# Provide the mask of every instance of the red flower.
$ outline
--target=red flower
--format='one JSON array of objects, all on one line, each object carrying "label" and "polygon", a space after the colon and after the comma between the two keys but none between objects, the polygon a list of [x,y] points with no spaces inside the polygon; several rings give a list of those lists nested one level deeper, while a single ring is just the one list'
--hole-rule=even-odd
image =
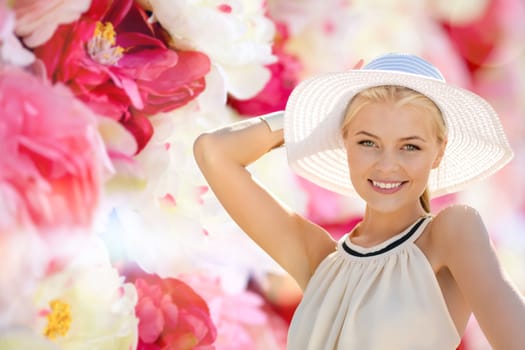
[{"label": "red flower", "polygon": [[71,24],[60,26],[50,40],[35,49],[35,54],[44,62],[50,79],[54,82],[65,82],[81,100],[98,113],[120,121],[135,135],[140,151],[149,140],[153,131],[147,117],[156,113],[169,111],[185,104],[200,94],[205,88],[204,76],[210,70],[210,63],[207,56],[198,52],[177,52],[169,48],[165,43],[161,28],[148,23],[145,11],[131,0],[93,0],[90,9],[77,21]]},{"label": "red flower", "polygon": [[171,278],[162,279],[156,275],[144,275],[134,279],[139,298],[136,307],[136,314],[139,319],[139,339],[138,350],[174,350],[205,349],[216,340],[216,328],[211,319],[207,304],[193,289],[183,282],[177,279]]}]

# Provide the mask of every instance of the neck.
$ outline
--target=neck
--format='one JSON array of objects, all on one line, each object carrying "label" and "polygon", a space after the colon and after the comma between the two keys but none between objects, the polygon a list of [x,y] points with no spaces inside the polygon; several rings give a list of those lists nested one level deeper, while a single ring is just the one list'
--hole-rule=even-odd
[{"label": "neck", "polygon": [[423,209],[420,205],[413,207],[415,208],[398,210],[393,212],[382,212],[376,211],[367,206],[365,212],[363,219],[356,230],[353,235],[354,237],[359,236],[367,241],[372,243],[385,240],[401,232],[416,221],[419,218],[428,214]]}]

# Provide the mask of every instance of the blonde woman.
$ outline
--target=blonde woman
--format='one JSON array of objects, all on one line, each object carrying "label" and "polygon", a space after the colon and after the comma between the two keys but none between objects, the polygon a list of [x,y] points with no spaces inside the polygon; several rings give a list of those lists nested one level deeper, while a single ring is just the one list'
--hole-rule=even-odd
[{"label": "blonde woman", "polygon": [[[390,54],[376,58],[361,69],[317,76],[300,83],[291,95],[284,113],[276,113],[241,122],[201,135],[194,144],[195,157],[210,186],[230,215],[251,238],[286,270],[304,290],[303,298],[294,315],[288,335],[288,350],[343,349],[403,349],[455,349],[459,344],[469,318],[473,313],[494,349],[525,349],[525,302],[502,271],[482,220],[474,208],[456,204],[435,214],[430,212],[429,197],[460,190],[470,183],[495,173],[513,157],[498,116],[486,101],[469,91],[447,84],[438,69],[416,55]],[[363,219],[353,230],[336,241],[322,228],[288,209],[254,180],[245,167],[266,153],[284,144],[292,170],[314,183],[341,194],[359,196],[367,203]]]}]

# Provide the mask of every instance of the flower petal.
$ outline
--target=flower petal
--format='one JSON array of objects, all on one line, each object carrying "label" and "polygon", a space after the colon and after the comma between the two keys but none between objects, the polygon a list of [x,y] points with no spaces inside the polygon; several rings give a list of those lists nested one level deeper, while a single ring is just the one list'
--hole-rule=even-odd
[{"label": "flower petal", "polygon": [[144,297],[139,300],[136,306],[136,313],[139,319],[139,336],[142,341],[148,343],[152,343],[156,341],[159,337],[164,327],[164,319],[161,311],[149,297]]}]

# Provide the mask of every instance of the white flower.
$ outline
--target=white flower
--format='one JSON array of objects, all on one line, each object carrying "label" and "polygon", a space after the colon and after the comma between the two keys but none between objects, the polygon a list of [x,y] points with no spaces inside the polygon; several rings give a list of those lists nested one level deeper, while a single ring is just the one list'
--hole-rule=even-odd
[{"label": "white flower", "polygon": [[23,327],[31,324],[35,310],[34,306],[31,301],[32,296],[38,282],[43,276],[50,261],[50,256],[43,240],[36,232],[28,230],[19,230],[16,232],[1,232],[0,237],[0,255],[4,261],[0,276],[0,321],[0,329],[6,329],[19,326]]},{"label": "white flower", "polygon": [[34,60],[34,55],[23,47],[18,38],[14,35],[15,23],[15,14],[7,6],[6,0],[0,0],[0,63],[7,63],[22,66],[30,65]]},{"label": "white flower", "polygon": [[95,237],[84,242],[84,248],[76,258],[63,269],[46,277],[39,283],[34,296],[34,301],[38,314],[35,330],[38,334],[43,334],[59,346],[63,350],[85,350],[89,349],[110,350],[126,350],[135,348],[137,343],[137,327],[138,321],[135,315],[134,308],[137,301],[137,294],[133,284],[123,282],[123,277],[119,276],[118,271],[111,266],[105,245]]},{"label": "white flower", "polygon": [[429,1],[430,9],[437,17],[445,20],[457,25],[467,24],[481,17],[485,12],[490,3],[490,0],[458,0],[453,2],[442,0],[435,1]]},{"label": "white flower", "polygon": [[71,23],[78,19],[91,5],[91,0],[77,0],[73,1],[63,0],[17,0],[13,2],[17,18],[16,27],[16,34],[23,38],[24,43],[30,47],[36,47],[42,45],[50,39],[59,25]]},{"label": "white flower", "polygon": [[[155,131],[149,143],[134,160],[137,168],[132,171],[122,173],[120,169],[108,185],[97,227],[107,243],[112,255],[121,260],[131,260],[139,264],[146,271],[156,273],[164,277],[174,277],[183,271],[193,270],[196,258],[193,251],[206,244],[207,239],[201,220],[203,213],[202,194],[206,191],[205,182],[193,159],[192,150],[193,141],[198,134],[223,122],[226,115],[224,86],[220,75],[215,68],[206,77],[206,90],[193,102],[172,112],[151,117],[151,121]],[[213,117],[209,117],[205,111],[214,111]]]},{"label": "white flower", "polygon": [[29,329],[11,328],[0,330],[0,350],[23,350],[27,349],[44,350],[60,350],[56,345],[42,336],[38,335]]},{"label": "white flower", "polygon": [[264,16],[264,8],[263,1],[245,0],[207,1],[199,0],[150,0],[154,16],[170,34],[176,47],[184,49],[193,49],[206,53],[223,74],[227,91],[239,99],[246,99],[254,96],[261,90],[269,79],[271,74],[264,66],[274,62],[276,58],[272,53],[272,43],[275,33],[275,28],[273,22]]}]

